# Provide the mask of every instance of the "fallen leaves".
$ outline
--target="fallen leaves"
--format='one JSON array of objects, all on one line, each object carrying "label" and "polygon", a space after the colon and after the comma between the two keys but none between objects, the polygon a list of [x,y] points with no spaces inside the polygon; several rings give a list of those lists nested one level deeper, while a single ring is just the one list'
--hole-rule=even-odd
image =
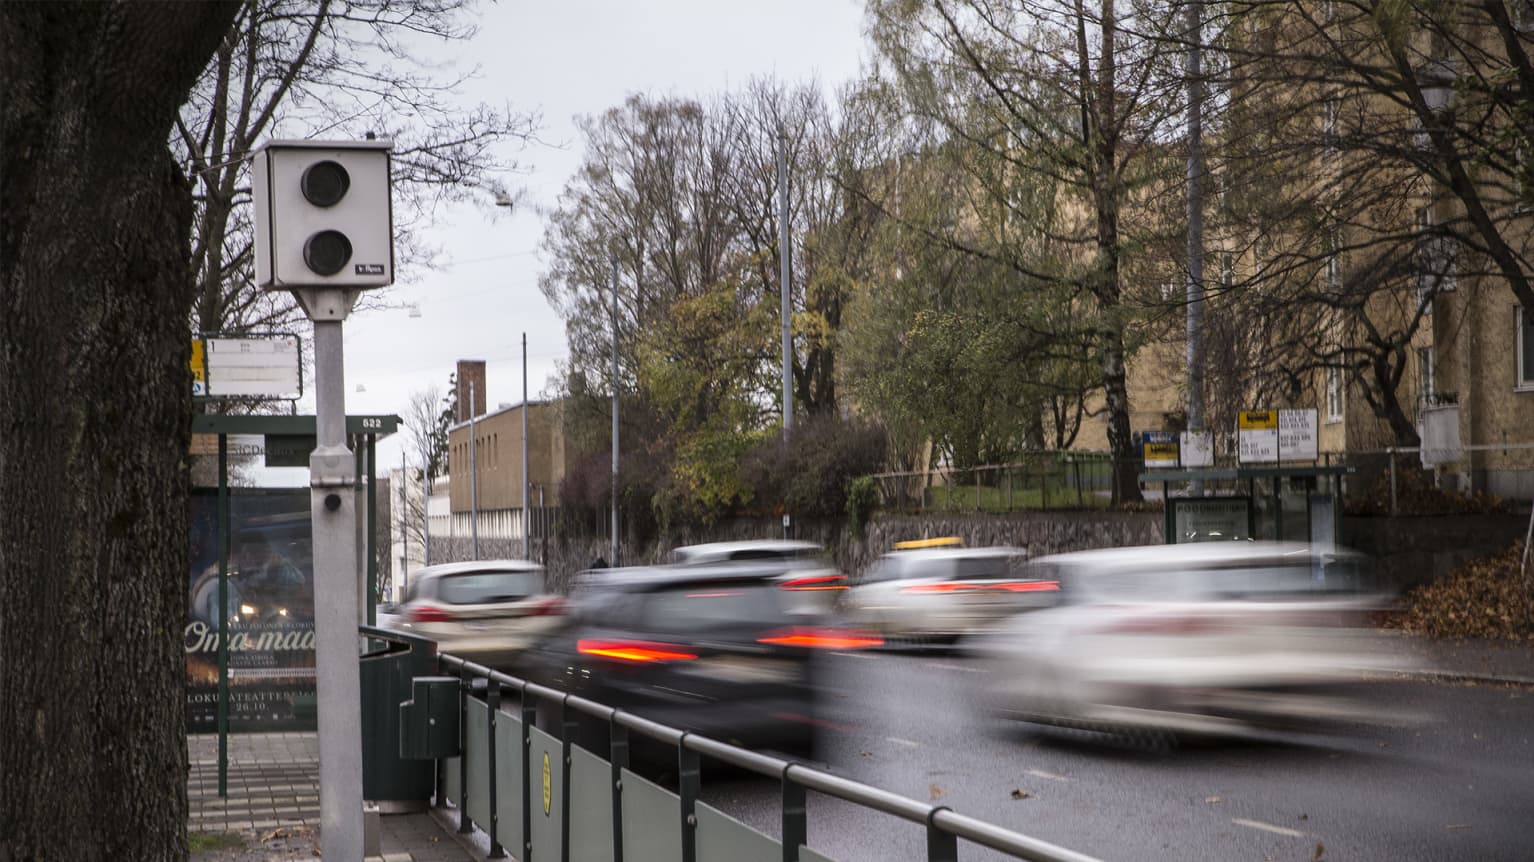
[{"label": "fallen leaves", "polygon": [[1393,623],[1403,630],[1439,638],[1480,638],[1519,639],[1534,637],[1534,601],[1518,572],[1523,546],[1520,540],[1501,553],[1464,564],[1437,581],[1413,589],[1405,596],[1405,612]]},{"label": "fallen leaves", "polygon": [[929,785],[930,799],[936,799],[944,795],[944,790],[938,785],[934,783]]},{"label": "fallen leaves", "polygon": [[[1398,462],[1395,493],[1397,514],[1406,515],[1488,514],[1512,511],[1512,501],[1479,492],[1468,494],[1450,493],[1437,488],[1430,472]],[[1381,515],[1391,513],[1391,478],[1387,470],[1382,472],[1363,495],[1348,499],[1347,514]]]},{"label": "fallen leaves", "polygon": [[1011,798],[1020,800],[1030,798],[1034,795],[1027,791],[1025,791],[1019,788],[1015,788],[1010,792]]},{"label": "fallen leaves", "polygon": [[1471,828],[1471,824],[1456,823],[1454,824],[1445,824],[1443,829],[1450,830],[1466,829]]},{"label": "fallen leaves", "polygon": [[1212,796],[1204,797],[1204,802],[1208,804],[1217,804],[1223,801],[1222,797],[1216,795]]},{"label": "fallen leaves", "polygon": [[1312,858],[1312,862],[1320,862],[1325,852],[1325,847],[1323,843],[1317,841]]}]

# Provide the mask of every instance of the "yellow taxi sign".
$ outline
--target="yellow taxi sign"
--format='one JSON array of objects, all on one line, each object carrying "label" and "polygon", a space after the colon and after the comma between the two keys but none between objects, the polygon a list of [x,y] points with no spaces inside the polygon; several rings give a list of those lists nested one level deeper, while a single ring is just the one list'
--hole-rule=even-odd
[{"label": "yellow taxi sign", "polygon": [[1278,411],[1269,410],[1265,411],[1241,411],[1238,415],[1238,430],[1278,430]]},{"label": "yellow taxi sign", "polygon": [[894,544],[895,550],[907,550],[940,547],[961,547],[963,543],[960,538],[950,536],[925,539],[900,541]]}]

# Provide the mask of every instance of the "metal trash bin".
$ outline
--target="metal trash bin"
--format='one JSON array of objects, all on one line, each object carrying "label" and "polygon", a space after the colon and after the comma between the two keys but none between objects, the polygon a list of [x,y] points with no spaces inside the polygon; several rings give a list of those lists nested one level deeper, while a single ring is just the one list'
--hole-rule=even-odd
[{"label": "metal trash bin", "polygon": [[363,798],[377,803],[385,813],[409,810],[424,810],[434,792],[435,760],[401,758],[401,704],[412,699],[413,679],[437,674],[437,644],[432,640],[396,631],[360,626],[361,634],[369,639],[369,651],[360,657],[360,672]]}]

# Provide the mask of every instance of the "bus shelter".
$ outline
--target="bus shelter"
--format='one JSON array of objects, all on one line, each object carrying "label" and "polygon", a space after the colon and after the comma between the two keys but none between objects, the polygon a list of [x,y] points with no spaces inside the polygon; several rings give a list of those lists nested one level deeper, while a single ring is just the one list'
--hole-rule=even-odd
[{"label": "bus shelter", "polygon": [[[263,456],[265,467],[307,467],[316,442],[316,417],[291,415],[195,415],[191,432],[216,438],[218,466],[216,509],[209,497],[193,493],[188,625],[186,635],[188,674],[188,728],[217,728],[219,739],[219,794],[227,794],[227,738],[231,723],[231,703],[241,708],[239,719],[246,728],[286,729],[282,723],[313,719],[313,563],[309,488],[230,490],[231,438],[261,438],[242,454]],[[345,428],[356,457],[360,511],[358,584],[367,625],[376,622],[378,586],[376,543],[376,441],[397,431],[402,419],[393,415],[348,415]]]},{"label": "bus shelter", "polygon": [[[1258,467],[1150,470],[1139,474],[1141,484],[1160,483],[1164,502],[1164,535],[1168,544],[1243,539],[1299,541],[1322,545],[1334,545],[1339,535],[1343,477],[1354,473],[1357,468],[1341,465]],[[1216,490],[1201,495],[1192,495],[1189,488],[1195,482]]]}]

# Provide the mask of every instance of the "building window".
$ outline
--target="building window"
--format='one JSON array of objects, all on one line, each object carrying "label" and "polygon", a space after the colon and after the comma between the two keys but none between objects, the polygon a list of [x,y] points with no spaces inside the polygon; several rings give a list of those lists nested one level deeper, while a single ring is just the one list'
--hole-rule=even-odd
[{"label": "building window", "polygon": [[1417,292],[1418,304],[1425,314],[1432,312],[1432,299],[1440,293],[1451,292],[1456,289],[1456,278],[1455,243],[1452,237],[1441,234],[1436,230],[1431,205],[1418,209],[1416,222],[1418,241]]},{"label": "building window", "polygon": [[1516,341],[1517,345],[1516,390],[1534,391],[1534,315],[1520,308],[1515,311],[1518,322]]},{"label": "building window", "polygon": [[1326,391],[1327,423],[1333,423],[1343,421],[1343,393],[1341,368],[1330,367],[1326,369]]},{"label": "building window", "polygon": [[1418,349],[1420,399],[1423,406],[1432,406],[1434,402],[1435,389],[1434,380],[1434,350],[1430,347]]},{"label": "building window", "polygon": [[1220,263],[1221,269],[1220,280],[1222,287],[1228,290],[1234,286],[1234,256],[1229,252],[1222,252]]}]

